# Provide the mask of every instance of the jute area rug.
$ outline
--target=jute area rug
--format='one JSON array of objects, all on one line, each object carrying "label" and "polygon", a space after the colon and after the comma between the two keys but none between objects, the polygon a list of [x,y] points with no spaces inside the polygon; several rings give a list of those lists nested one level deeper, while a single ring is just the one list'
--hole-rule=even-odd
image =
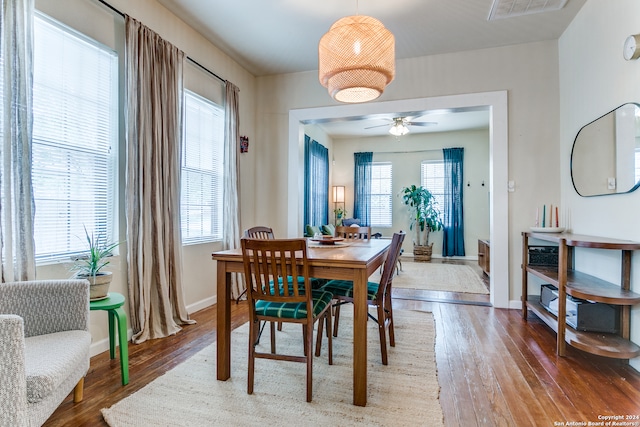
[{"label": "jute area rug", "polygon": [[[351,306],[344,306],[341,313],[339,335],[333,342],[334,365],[329,366],[327,360],[327,340],[324,336],[321,356],[313,359],[313,399],[311,403],[306,402],[305,364],[281,361],[258,359],[256,365],[254,395],[247,395],[247,362],[248,324],[232,331],[232,377],[226,381],[217,381],[215,371],[215,343],[140,390],[107,409],[102,409],[103,418],[111,427],[176,426],[330,426],[443,426],[443,415],[439,400],[439,388],[434,350],[435,330],[433,314],[424,312],[396,310],[394,314],[396,337],[396,346],[389,349],[389,364],[385,367],[381,362],[379,338],[374,322],[368,322],[368,402],[366,407],[352,406],[352,337]],[[283,325],[283,331],[277,332],[277,349],[302,355],[302,332],[300,326]],[[269,346],[269,328],[265,328],[260,346]]]},{"label": "jute area rug", "polygon": [[[402,269],[398,274],[393,276],[393,287],[423,290],[438,291],[456,292],[480,294],[490,294],[477,273],[469,265],[462,265],[426,262],[402,261]],[[369,278],[369,281],[376,282],[380,281],[380,270]]]}]

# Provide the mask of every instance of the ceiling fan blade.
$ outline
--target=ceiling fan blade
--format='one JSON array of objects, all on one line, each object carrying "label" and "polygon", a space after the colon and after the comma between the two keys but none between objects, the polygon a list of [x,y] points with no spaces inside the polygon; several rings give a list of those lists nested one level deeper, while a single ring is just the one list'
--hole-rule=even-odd
[{"label": "ceiling fan blade", "polygon": [[365,129],[369,129],[381,127],[388,127],[391,125],[389,124],[385,124],[381,125],[379,125],[367,127],[363,128]]},{"label": "ceiling fan blade", "polygon": [[436,122],[407,122],[406,125],[411,126],[433,126],[439,124]]}]

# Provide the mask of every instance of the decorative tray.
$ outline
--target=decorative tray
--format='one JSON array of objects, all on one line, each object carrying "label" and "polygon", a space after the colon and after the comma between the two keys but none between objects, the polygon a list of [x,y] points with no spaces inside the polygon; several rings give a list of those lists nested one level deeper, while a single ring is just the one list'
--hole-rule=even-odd
[{"label": "decorative tray", "polygon": [[318,243],[322,245],[333,245],[338,242],[342,242],[345,238],[337,237],[327,236],[325,237],[316,239],[316,238],[310,239],[313,241]]},{"label": "decorative tray", "polygon": [[532,232],[553,233],[560,233],[564,231],[566,227],[530,227],[530,228]]}]

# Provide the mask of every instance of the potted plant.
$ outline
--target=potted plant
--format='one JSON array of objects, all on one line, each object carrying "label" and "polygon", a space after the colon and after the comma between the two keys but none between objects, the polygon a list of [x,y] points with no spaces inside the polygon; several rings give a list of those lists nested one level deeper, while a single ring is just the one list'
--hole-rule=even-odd
[{"label": "potted plant", "polygon": [[78,258],[71,270],[75,272],[74,277],[88,280],[90,283],[90,299],[95,300],[107,297],[112,277],[112,272],[101,270],[110,263],[106,258],[112,256],[112,252],[120,243],[109,243],[99,237],[95,237],[93,234],[89,234],[85,227],[85,233],[88,245],[88,249],[86,253]]},{"label": "potted plant", "polygon": [[430,261],[432,252],[433,243],[429,244],[429,234],[433,231],[438,231],[442,229],[443,225],[440,219],[440,212],[437,207],[437,203],[432,193],[422,186],[410,185],[412,186],[402,188],[401,193],[404,204],[408,206],[410,218],[410,230],[415,228],[414,247],[413,251],[415,261]]},{"label": "potted plant", "polygon": [[345,208],[343,207],[338,207],[333,210],[334,213],[336,226],[341,225],[343,216],[345,216],[347,212]]}]

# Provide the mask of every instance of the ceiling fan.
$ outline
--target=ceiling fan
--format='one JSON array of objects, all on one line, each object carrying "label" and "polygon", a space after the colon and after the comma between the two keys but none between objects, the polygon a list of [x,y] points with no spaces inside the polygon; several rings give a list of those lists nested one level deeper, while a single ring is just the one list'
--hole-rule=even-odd
[{"label": "ceiling fan", "polygon": [[[410,132],[408,126],[430,126],[437,125],[437,122],[414,122],[410,121],[408,117],[395,117],[392,119],[386,119],[392,121],[391,127],[388,132],[395,136],[401,136]],[[374,128],[385,126],[389,126],[387,123],[382,125],[378,125],[365,128],[365,129],[369,129]]]}]

